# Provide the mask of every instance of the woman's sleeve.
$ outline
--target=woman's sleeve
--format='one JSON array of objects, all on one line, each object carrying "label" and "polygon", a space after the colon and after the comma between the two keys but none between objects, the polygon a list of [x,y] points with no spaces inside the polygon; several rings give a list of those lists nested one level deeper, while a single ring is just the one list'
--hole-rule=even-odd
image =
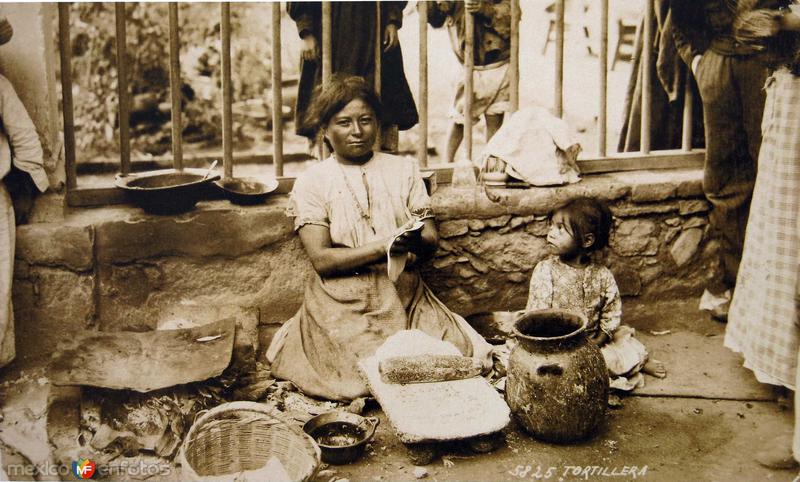
[{"label": "woman's sleeve", "polygon": [[4,76],[0,80],[0,118],[2,122],[2,127],[8,137],[13,164],[22,171],[28,173],[39,191],[44,192],[50,185],[44,169],[44,156],[37,131],[25,107],[17,95],[11,83]]},{"label": "woman's sleeve", "polygon": [[402,28],[403,20],[403,10],[408,2],[405,1],[392,1],[388,2],[380,2],[383,23],[383,27],[389,24],[394,24],[398,29]]},{"label": "woman's sleeve", "polygon": [[603,300],[603,306],[601,311],[599,324],[602,331],[612,338],[614,333],[620,325],[621,321],[621,298],[618,286],[612,274],[607,268],[602,271],[604,280],[602,286],[604,287]]},{"label": "woman's sleeve", "polygon": [[526,306],[526,310],[534,310],[547,309],[551,308],[552,292],[553,291],[552,278],[548,264],[545,262],[539,262],[534,269],[532,273],[529,288],[528,300]]},{"label": "woman's sleeve", "polygon": [[411,160],[411,165],[409,197],[408,198],[407,206],[411,214],[421,219],[429,218],[433,218],[434,214],[431,205],[431,200],[424,183],[416,161]]},{"label": "woman's sleeve", "polygon": [[287,7],[287,11],[290,17],[296,23],[298,34],[302,38],[319,30],[319,25],[321,21],[321,2],[316,2],[298,1],[296,2],[288,2]]},{"label": "woman's sleeve", "polygon": [[296,181],[290,196],[290,205],[287,211],[287,215],[294,218],[294,227],[296,231],[306,224],[313,224],[328,227],[330,227],[327,205],[325,201],[322,188],[314,179],[308,176],[299,176]]}]

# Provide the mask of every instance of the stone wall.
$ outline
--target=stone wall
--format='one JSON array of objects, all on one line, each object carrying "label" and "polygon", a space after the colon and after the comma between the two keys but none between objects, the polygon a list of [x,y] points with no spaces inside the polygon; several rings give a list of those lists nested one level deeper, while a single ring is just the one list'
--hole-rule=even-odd
[{"label": "stone wall", "polygon": [[[19,227],[18,232],[13,300],[16,318],[19,363],[32,363],[47,358],[60,340],[82,330],[149,330],[175,318],[211,321],[222,313],[236,313],[260,324],[265,339],[300,306],[305,281],[312,268],[284,212],[288,200],[278,195],[262,206],[242,208],[220,201],[200,203],[195,211],[179,216],[151,216],[134,207],[109,207],[48,214],[46,210],[33,217],[37,223]],[[530,271],[546,254],[547,212],[570,196],[587,195],[608,200],[616,217],[608,260],[625,296],[664,297],[699,293],[712,266],[709,254],[714,248],[706,239],[708,205],[702,198],[699,170],[675,170],[589,176],[579,183],[564,187],[496,191],[500,202],[492,202],[479,190],[442,187],[432,196],[442,238],[439,252],[422,268],[426,281],[448,306],[460,313],[523,308]]]}]

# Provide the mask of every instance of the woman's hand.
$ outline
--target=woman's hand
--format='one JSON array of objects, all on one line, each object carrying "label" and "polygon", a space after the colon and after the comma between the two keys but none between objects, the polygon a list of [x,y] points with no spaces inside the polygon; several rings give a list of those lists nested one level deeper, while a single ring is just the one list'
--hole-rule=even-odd
[{"label": "woman's hand", "polygon": [[320,57],[319,47],[316,39],[313,34],[309,34],[303,37],[303,45],[301,55],[302,59],[306,61],[314,61]]},{"label": "woman's hand", "polygon": [[384,36],[384,41],[383,43],[385,47],[383,51],[387,52],[396,48],[399,46],[399,38],[396,24],[391,23],[386,26]]},{"label": "woman's hand", "polygon": [[422,230],[417,230],[404,232],[402,235],[397,238],[390,248],[390,255],[394,256],[406,253],[418,253],[423,245],[422,238]]}]

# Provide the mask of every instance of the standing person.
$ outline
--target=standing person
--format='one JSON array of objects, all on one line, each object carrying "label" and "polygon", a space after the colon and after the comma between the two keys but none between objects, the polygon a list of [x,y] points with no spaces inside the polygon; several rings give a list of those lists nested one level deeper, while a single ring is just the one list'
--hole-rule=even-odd
[{"label": "standing person", "polygon": [[[486,122],[486,137],[487,143],[502,125],[505,113],[510,110],[509,95],[510,84],[508,74],[510,55],[511,15],[511,0],[483,0],[449,1],[445,0],[429,4],[428,22],[436,28],[446,25],[450,36],[452,48],[460,63],[464,64],[465,34],[464,13],[474,15],[474,62],[472,102],[470,115],[475,123],[482,115]],[[449,163],[454,161],[455,154],[464,137],[465,112],[465,88],[463,74],[457,83],[453,105],[449,114],[452,121],[448,129],[445,154],[445,161]]]},{"label": "standing person", "polygon": [[[674,41],[672,15],[670,8],[670,0],[655,0],[655,14],[653,19],[654,39],[652,46],[652,58],[656,59],[651,65],[651,116],[651,150],[679,149],[682,145],[682,134],[684,103],[686,99],[685,90],[687,79],[691,84],[692,96],[692,147],[701,149],[704,145],[702,103],[696,83],[693,78],[686,79],[688,67],[681,58]],[[641,116],[641,101],[643,86],[643,41],[644,15],[638,29],[625,101],[624,114],[624,121],[618,141],[618,152],[634,152],[640,150]]]},{"label": "standing person", "polygon": [[[756,162],[761,142],[761,122],[764,104],[764,84],[768,75],[769,55],[758,51],[754,46],[742,44],[733,38],[732,24],[739,0],[671,0],[671,6],[674,29],[673,36],[684,62],[691,67],[699,88],[703,106],[706,143],[703,190],[712,207],[709,218],[712,235],[719,241],[719,270],[701,298],[701,309],[709,309],[715,318],[726,320],[729,305],[736,280],[756,171]],[[759,7],[775,6],[782,0],[758,0]]]},{"label": "standing person", "polygon": [[756,45],[770,44],[786,62],[767,80],[766,99],[763,122],[763,140],[758,160],[758,170],[741,263],[725,336],[725,346],[744,355],[744,367],[752,370],[758,381],[795,390],[795,417],[794,441],[790,434],[777,434],[755,458],[766,467],[789,469],[797,467],[795,459],[800,460],[800,404],[796,389],[800,379],[798,356],[800,345],[800,54],[797,34],[788,35],[779,31],[800,31],[800,15],[759,9],[743,12],[737,22],[737,38],[744,42],[757,40],[748,31],[763,37]]},{"label": "standing person", "polygon": [[273,376],[291,381],[306,394],[333,400],[348,400],[368,395],[369,391],[357,368],[358,360],[373,355],[388,337],[401,330],[418,329],[433,337],[452,343],[462,354],[482,361],[487,369],[491,364],[491,346],[460,316],[450,311],[425,285],[416,269],[408,268],[394,282],[389,278],[386,266],[388,241],[410,221],[420,220],[425,224],[421,231],[407,232],[391,248],[391,255],[431,256],[436,250],[438,237],[429,198],[415,162],[409,159],[372,150],[383,111],[381,103],[371,86],[360,77],[336,78],[313,100],[309,118],[320,130],[333,155],[310,167],[298,177],[291,194],[295,228],[314,268],[306,288],[302,307],[275,335],[266,354]]},{"label": "standing person", "polygon": [[[376,40],[380,39],[383,47],[381,59],[381,97],[384,103],[385,113],[381,127],[381,150],[396,152],[398,145],[398,130],[407,130],[418,123],[418,113],[405,75],[398,31],[402,26],[404,1],[361,2],[342,1],[331,2],[332,20],[332,73],[364,77],[369,84],[374,86]],[[314,141],[315,129],[307,123],[306,115],[314,89],[322,80],[322,64],[321,53],[322,25],[321,2],[288,2],[288,14],[296,23],[299,35],[303,41],[300,78],[295,113],[295,128],[297,133]],[[376,24],[376,7],[380,4],[381,24]]]},{"label": "standing person", "polygon": [[[0,74],[0,138],[0,177],[3,181],[0,185],[0,368],[13,360],[15,356],[14,324],[11,294],[11,285],[13,277],[15,242],[15,221],[24,221],[31,203],[34,190],[45,191],[48,186],[48,181],[44,168],[42,148],[36,129],[25,108],[8,79]],[[13,30],[5,17],[0,17],[0,45],[7,43],[13,35]],[[12,195],[17,203],[16,213],[12,199]]]}]

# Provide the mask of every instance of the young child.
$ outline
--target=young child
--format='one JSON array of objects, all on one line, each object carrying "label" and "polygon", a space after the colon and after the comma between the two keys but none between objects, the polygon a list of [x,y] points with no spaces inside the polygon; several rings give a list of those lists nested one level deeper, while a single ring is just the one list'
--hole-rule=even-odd
[{"label": "young child", "polygon": [[615,279],[608,268],[592,260],[592,254],[600,251],[608,245],[612,216],[607,206],[599,201],[584,197],[579,197],[571,200],[553,212],[546,241],[555,255],[536,264],[531,277],[527,310],[550,309],[562,309],[575,311],[584,314],[588,320],[587,333],[589,339],[600,347],[609,370],[612,388],[629,391],[643,383],[641,372],[661,378],[667,376],[663,363],[649,359],[646,347],[634,337],[634,329],[620,324],[621,312],[621,298]]},{"label": "young child", "polygon": [[[511,0],[482,0],[446,1],[429,2],[428,21],[435,29],[446,25],[450,35],[452,48],[459,61],[464,64],[465,29],[464,14],[474,15],[474,61],[472,102],[470,115],[475,123],[483,116],[486,122],[486,136],[487,142],[502,125],[505,112],[510,111],[508,73],[510,54]],[[462,74],[458,82],[454,102],[448,117],[453,120],[448,130],[445,157],[446,162],[453,162],[457,150],[464,137],[465,101],[465,88]]]}]

